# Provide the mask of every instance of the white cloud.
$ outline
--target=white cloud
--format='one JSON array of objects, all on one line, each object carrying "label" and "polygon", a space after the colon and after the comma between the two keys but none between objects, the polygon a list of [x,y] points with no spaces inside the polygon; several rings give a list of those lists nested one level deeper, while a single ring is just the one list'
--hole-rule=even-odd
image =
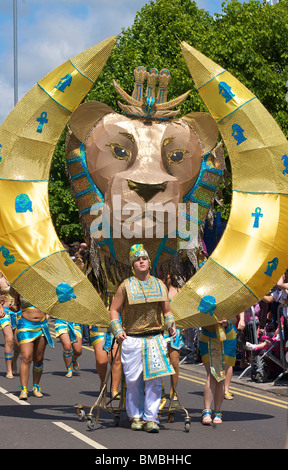
[{"label": "white cloud", "polygon": [[[18,22],[18,95],[20,99],[30,90],[35,83],[56,67],[73,56],[110,36],[119,34],[122,28],[132,25],[137,11],[145,5],[146,0],[123,0],[115,2],[115,0],[49,0],[18,0],[17,6]],[[0,124],[14,106],[13,59],[13,15],[12,0],[10,4],[10,10],[7,6],[7,0],[0,0],[1,17],[0,22],[0,41],[3,45],[0,49],[0,62],[6,66],[0,68],[0,83],[1,87],[0,108]]]},{"label": "white cloud", "polygon": [[[132,25],[136,14],[145,4],[149,4],[151,0],[48,0],[17,0],[18,26],[18,94],[19,100],[30,90],[35,83],[60,64],[82,51],[113,35],[118,35],[122,29]],[[13,1],[0,0],[0,61],[1,65],[0,74],[1,95],[0,100],[0,124],[13,107]],[[198,7],[213,11],[221,9],[222,0],[198,0]]]}]

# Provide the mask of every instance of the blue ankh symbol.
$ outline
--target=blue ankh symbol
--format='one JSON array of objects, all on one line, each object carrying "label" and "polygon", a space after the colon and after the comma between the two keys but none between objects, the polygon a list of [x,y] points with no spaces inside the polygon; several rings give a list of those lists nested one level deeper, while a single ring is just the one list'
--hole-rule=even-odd
[{"label": "blue ankh symbol", "polygon": [[37,130],[38,133],[42,133],[43,129],[43,125],[47,123],[48,123],[47,115],[47,111],[46,113],[45,111],[41,113],[40,117],[37,117],[36,121],[40,122],[39,123]]},{"label": "blue ankh symbol", "polygon": [[259,228],[259,220],[260,216],[262,219],[263,215],[261,212],[261,208],[259,207],[258,206],[255,210],[255,213],[251,213],[252,217],[255,217],[254,224],[253,223],[253,228]]}]

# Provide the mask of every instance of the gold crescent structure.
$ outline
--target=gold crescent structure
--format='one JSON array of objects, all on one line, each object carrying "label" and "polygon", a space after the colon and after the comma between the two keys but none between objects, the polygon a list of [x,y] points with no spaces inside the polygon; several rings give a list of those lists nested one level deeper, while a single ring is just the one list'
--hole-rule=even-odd
[{"label": "gold crescent structure", "polygon": [[79,105],[94,83],[105,64],[116,42],[117,37],[111,37],[77,55],[57,68],[37,83],[15,107],[0,127],[0,189],[1,193],[0,218],[0,269],[13,287],[31,304],[52,316],[82,323],[106,326],[109,321],[108,313],[100,297],[91,284],[65,251],[55,231],[51,218],[48,199],[48,185],[51,161],[58,140],[73,111]]},{"label": "gold crescent structure", "polygon": [[184,286],[171,302],[171,307],[179,327],[206,326],[224,318],[229,319],[253,305],[272,288],[284,272],[288,265],[287,232],[288,208],[288,149],[287,140],[277,123],[260,102],[247,88],[228,72],[188,44],[183,41],[181,48],[188,67],[197,88],[209,111],[216,121],[229,154],[232,169],[233,193],[230,216],[224,233],[217,247],[205,264]]}]

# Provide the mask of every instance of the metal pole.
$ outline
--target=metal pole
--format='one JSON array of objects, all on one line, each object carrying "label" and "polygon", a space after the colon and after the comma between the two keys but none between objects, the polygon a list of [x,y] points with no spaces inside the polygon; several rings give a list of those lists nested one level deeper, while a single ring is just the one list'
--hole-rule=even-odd
[{"label": "metal pole", "polygon": [[14,35],[14,106],[17,104],[18,100],[18,53],[17,26],[17,0],[14,0],[13,7],[13,15]]}]

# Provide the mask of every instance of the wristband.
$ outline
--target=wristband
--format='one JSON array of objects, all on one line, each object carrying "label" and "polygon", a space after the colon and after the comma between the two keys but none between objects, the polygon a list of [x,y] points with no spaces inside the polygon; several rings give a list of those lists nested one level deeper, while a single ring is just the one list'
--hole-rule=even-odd
[{"label": "wristband", "polygon": [[124,329],[122,327],[121,322],[117,319],[110,321],[110,330],[112,334],[113,334],[116,339],[118,335],[124,332]]},{"label": "wristband", "polygon": [[175,322],[173,314],[172,313],[170,314],[165,315],[164,319],[164,323],[165,329],[169,331],[169,329],[173,324]]}]

